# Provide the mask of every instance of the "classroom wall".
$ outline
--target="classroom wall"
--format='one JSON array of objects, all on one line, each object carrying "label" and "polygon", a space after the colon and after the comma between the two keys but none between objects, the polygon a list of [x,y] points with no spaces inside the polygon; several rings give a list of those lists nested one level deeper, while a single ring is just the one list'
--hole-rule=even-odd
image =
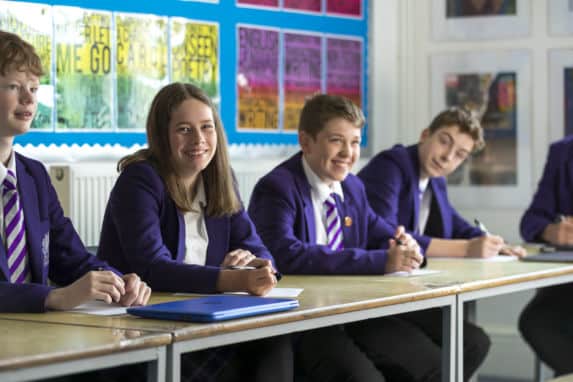
[{"label": "classroom wall", "polygon": [[[528,37],[497,40],[440,42],[432,40],[431,23],[433,0],[379,0],[371,2],[371,69],[371,144],[371,153],[390,147],[395,142],[413,143],[432,118],[430,92],[430,55],[437,53],[456,52],[499,51],[521,49],[528,51],[531,56],[531,88],[527,90],[531,107],[526,114],[532,128],[528,146],[522,149],[531,151],[526,164],[530,170],[530,190],[511,207],[493,208],[461,208],[460,212],[467,218],[477,217],[486,222],[490,231],[498,233],[513,242],[519,242],[518,224],[523,210],[528,204],[543,170],[549,143],[559,137],[549,125],[550,121],[548,55],[552,48],[573,48],[573,36],[555,37],[548,34],[548,4],[556,0],[526,2],[530,8],[530,33]],[[527,292],[481,301],[478,305],[478,320],[492,337],[492,349],[481,372],[488,375],[533,380],[533,356],[521,339],[515,327],[518,314],[533,293]],[[453,198],[453,204],[464,204],[464,200]]]}]

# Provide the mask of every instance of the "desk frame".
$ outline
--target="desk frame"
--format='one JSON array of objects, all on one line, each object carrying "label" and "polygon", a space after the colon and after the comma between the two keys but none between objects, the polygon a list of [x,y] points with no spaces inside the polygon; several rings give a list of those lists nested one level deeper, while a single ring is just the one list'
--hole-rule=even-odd
[{"label": "desk frame", "polygon": [[[442,308],[443,345],[442,350],[442,380],[446,382],[453,382],[455,378],[456,344],[456,318],[457,300],[455,294],[437,297],[356,311],[311,318],[280,324],[197,338],[177,340],[177,330],[174,334],[174,342],[167,347],[167,382],[180,382],[181,364],[181,354],[215,347],[255,340],[269,337],[358,321],[433,308]],[[312,313],[311,311],[304,314]]]},{"label": "desk frame", "polygon": [[166,372],[166,345],[136,350],[130,350],[106,355],[73,360],[59,361],[43,365],[31,366],[18,369],[0,371],[0,380],[4,382],[15,382],[35,380],[56,377],[64,376],[77,373],[91,371],[143,362],[149,362],[148,366],[147,381],[165,382]]},{"label": "desk frame", "polygon": [[456,312],[457,316],[456,323],[457,332],[456,336],[457,342],[456,346],[458,350],[456,353],[457,358],[456,362],[457,366],[457,372],[456,376],[458,381],[463,381],[463,343],[464,335],[463,331],[464,309],[464,303],[470,303],[466,307],[470,312],[470,320],[475,320],[475,303],[478,299],[498,296],[526,290],[531,290],[561,284],[573,282],[573,274],[564,274],[566,275],[554,276],[526,281],[517,281],[504,285],[493,287],[485,287],[481,290],[478,286],[475,290],[461,291],[456,295]]}]

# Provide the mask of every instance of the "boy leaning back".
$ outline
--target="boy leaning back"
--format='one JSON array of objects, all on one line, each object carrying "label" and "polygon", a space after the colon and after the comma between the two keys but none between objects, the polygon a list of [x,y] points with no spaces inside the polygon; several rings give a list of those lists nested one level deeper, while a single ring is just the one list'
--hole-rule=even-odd
[{"label": "boy leaning back", "polygon": [[[273,254],[280,270],[292,274],[380,274],[417,269],[423,261],[418,244],[400,227],[395,230],[371,210],[361,181],[349,172],[359,157],[362,127],[365,121],[361,109],[342,96],[318,95],[307,101],[301,113],[298,132],[301,151],[275,168],[258,182],[251,197],[249,212],[263,241]],[[441,334],[431,339],[422,329],[400,317],[385,317],[301,333],[296,345],[296,358],[304,372],[313,380],[328,381],[346,380],[353,381],[439,381],[441,377]],[[411,362],[413,351],[416,355],[416,362]],[[392,236],[400,240],[400,245]]]},{"label": "boy leaning back", "polygon": [[[43,72],[40,60],[33,47],[16,35],[0,31],[0,186],[2,198],[0,213],[2,246],[0,244],[0,312],[41,312],[52,309],[70,309],[89,300],[100,299],[109,303],[116,302],[126,306],[147,304],[151,289],[134,274],[123,275],[88,252],[85,248],[69,219],[65,217],[45,168],[41,163],[14,152],[13,143],[15,137],[25,133],[29,130],[37,108],[37,94],[39,79]],[[62,287],[56,288],[48,286],[48,279]]]}]

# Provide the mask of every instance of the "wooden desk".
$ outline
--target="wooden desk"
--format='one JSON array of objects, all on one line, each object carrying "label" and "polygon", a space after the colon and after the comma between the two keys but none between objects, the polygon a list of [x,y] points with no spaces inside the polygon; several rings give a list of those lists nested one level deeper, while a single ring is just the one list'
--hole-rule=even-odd
[{"label": "wooden desk", "polygon": [[465,303],[470,303],[482,298],[491,297],[525,290],[529,290],[552,285],[573,282],[573,264],[559,263],[535,263],[515,261],[507,262],[492,262],[463,259],[430,259],[428,267],[432,269],[443,270],[440,274],[426,276],[423,280],[425,285],[450,285],[455,282],[459,287],[456,301],[457,327],[457,380],[463,380],[463,323]]},{"label": "wooden desk", "polygon": [[552,379],[546,382],[573,382],[573,374],[569,374],[553,379]]},{"label": "wooden desk", "polygon": [[[213,324],[205,324],[145,319],[128,316],[102,317],[75,313],[53,312],[42,314],[1,314],[0,318],[7,319],[125,329],[170,332],[173,336],[173,344],[167,347],[167,375],[169,381],[180,381],[180,361],[182,353],[301,331],[401,313],[438,307],[443,309],[444,344],[443,349],[443,373],[445,381],[453,381],[455,368],[455,346],[456,293],[458,289],[456,285],[425,286],[418,278],[391,278],[379,276],[285,276],[279,285],[282,287],[305,288],[299,298],[300,307],[291,311],[234,320]],[[155,303],[184,298],[171,295],[154,293],[151,302]]]},{"label": "wooden desk", "polygon": [[166,373],[166,345],[171,342],[171,335],[152,333],[143,331],[87,327],[0,319],[0,380],[5,382],[41,379],[142,362],[150,362],[149,371],[149,380],[164,381]]}]

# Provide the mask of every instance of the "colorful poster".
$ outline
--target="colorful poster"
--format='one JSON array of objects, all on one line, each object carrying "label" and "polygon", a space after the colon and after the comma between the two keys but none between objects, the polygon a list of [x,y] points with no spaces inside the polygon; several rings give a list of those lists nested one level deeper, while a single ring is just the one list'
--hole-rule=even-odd
[{"label": "colorful poster", "polygon": [[211,98],[219,108],[220,102],[219,45],[219,33],[217,24],[194,21],[182,18],[172,18],[170,35],[171,45],[171,81],[190,82],[202,88]]},{"label": "colorful poster", "polygon": [[338,38],[327,38],[327,78],[326,89],[327,93],[340,95],[349,98],[357,105],[362,107],[362,80],[363,76],[362,71],[362,56],[363,52],[361,40],[346,39]]},{"label": "colorful poster", "polygon": [[449,74],[446,78],[446,106],[464,106],[476,112],[481,121],[484,132],[484,136],[487,143],[485,149],[465,161],[448,179],[449,184],[468,185],[517,185],[517,85],[515,72],[499,72],[493,73]]},{"label": "colorful poster", "polygon": [[327,13],[347,16],[360,17],[362,14],[362,0],[327,0]]},{"label": "colorful poster", "polygon": [[306,98],[316,93],[321,91],[322,58],[321,37],[319,36],[290,33],[285,33],[284,36],[284,102],[283,127],[285,130],[296,131],[298,127],[298,123],[301,109],[304,105]]},{"label": "colorful poster", "polygon": [[153,98],[160,88],[166,84],[168,79],[168,72],[167,17],[117,13],[115,17],[116,39],[116,58],[117,92],[116,102],[117,118],[117,128],[122,129],[145,129],[147,114]]},{"label": "colorful poster", "polygon": [[279,47],[279,32],[274,30],[245,27],[238,27],[238,37],[239,45],[237,82],[238,90],[238,129],[253,129],[278,130],[278,100],[279,96],[278,81]]},{"label": "colorful poster", "polygon": [[446,17],[451,18],[485,16],[515,16],[517,13],[517,9],[516,0],[447,0],[446,7]]},{"label": "colorful poster", "polygon": [[0,30],[11,32],[17,34],[32,45],[33,45],[41,60],[44,74],[40,80],[40,87],[37,94],[38,100],[38,107],[36,115],[32,124],[32,129],[52,129],[52,117],[54,105],[54,92],[51,72],[52,64],[51,53],[52,55],[52,17],[51,6],[30,3],[14,2],[2,2],[3,10],[0,11]]},{"label": "colorful poster", "polygon": [[56,75],[57,79],[56,94],[57,129],[95,129],[100,130],[112,128],[113,104],[112,48],[111,43],[111,12],[95,11],[76,8],[55,6],[54,11],[56,54]]},{"label": "colorful poster", "polygon": [[564,124],[565,128],[564,134],[565,136],[573,134],[573,67],[568,67],[564,69],[564,101],[565,107]]},{"label": "colorful poster", "polygon": [[321,12],[321,6],[322,0],[284,0],[283,7],[286,9],[304,11],[317,12]]},{"label": "colorful poster", "polygon": [[278,7],[278,0],[237,0],[237,4],[240,5],[263,6],[261,7]]}]

